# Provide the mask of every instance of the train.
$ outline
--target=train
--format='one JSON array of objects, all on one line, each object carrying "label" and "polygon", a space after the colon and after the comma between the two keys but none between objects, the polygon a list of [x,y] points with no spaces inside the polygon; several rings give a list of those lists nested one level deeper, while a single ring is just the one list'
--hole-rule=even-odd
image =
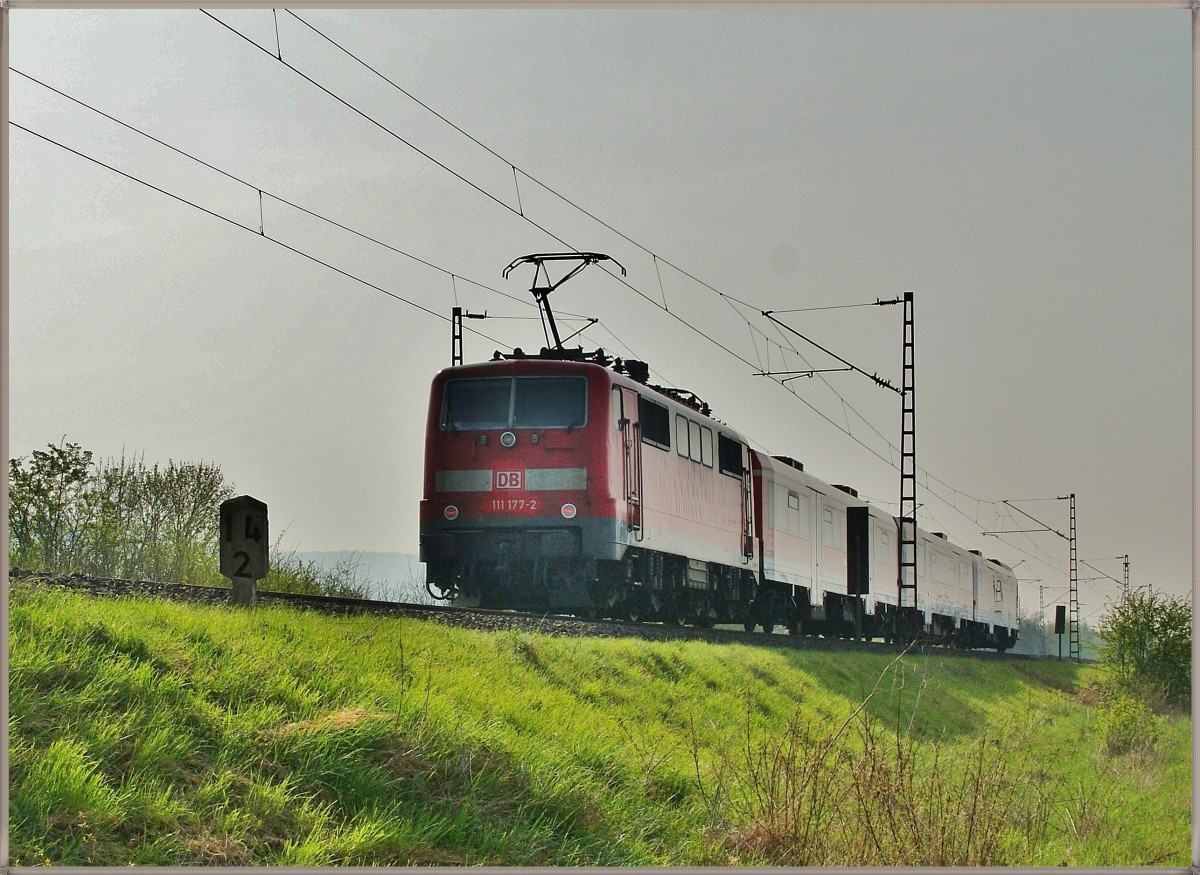
[{"label": "train", "polygon": [[455,604],[706,627],[725,625],[795,634],[905,642],[921,639],[967,648],[1011,649],[1018,638],[1018,596],[1015,572],[1002,562],[953,544],[944,534],[916,529],[916,587],[900,597],[900,519],[861,499],[853,487],[823,482],[792,457],[759,452],[742,434],[715,418],[707,405],[691,391],[652,385],[646,363],[557,348],[495,355],[491,361],[453,366],[438,372],[432,381],[426,426],[423,491],[420,507],[420,551],[430,595]]}]

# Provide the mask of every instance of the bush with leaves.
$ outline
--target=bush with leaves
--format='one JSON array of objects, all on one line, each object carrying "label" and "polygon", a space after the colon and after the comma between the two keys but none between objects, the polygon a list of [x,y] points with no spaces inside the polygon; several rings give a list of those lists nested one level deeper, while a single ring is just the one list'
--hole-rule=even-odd
[{"label": "bush with leaves", "polygon": [[1124,692],[1115,692],[1103,702],[1098,712],[1097,722],[1104,751],[1112,755],[1149,750],[1155,746],[1164,733],[1164,719],[1156,716],[1146,704]]},{"label": "bush with leaves", "polygon": [[[218,571],[219,504],[235,494],[217,464],[168,461],[147,466],[141,458],[96,461],[92,452],[64,439],[59,444],[10,460],[9,568],[104,577],[222,586],[229,583]],[[359,578],[357,562],[348,560],[329,570],[281,551],[278,542],[272,550],[270,575],[260,584],[264,590],[361,597],[370,583]]]},{"label": "bush with leaves", "polygon": [[1101,661],[1108,669],[1116,687],[1139,697],[1168,704],[1185,704],[1190,702],[1192,605],[1183,597],[1167,597],[1161,593],[1133,591],[1104,616],[1100,628],[1103,641],[1099,649]]},{"label": "bush with leaves", "polygon": [[221,581],[215,565],[219,504],[234,493],[216,464],[176,462],[147,466],[141,459],[96,461],[92,452],[64,439],[59,444],[10,461],[9,554],[11,568],[185,583],[215,584]]},{"label": "bush with leaves", "polygon": [[63,439],[58,446],[51,444],[45,451],[35,450],[28,460],[23,457],[9,460],[9,567],[76,570],[80,557],[89,553],[87,542],[91,539],[98,508],[99,496],[93,487],[92,453]]},{"label": "bush with leaves", "polygon": [[361,564],[355,556],[344,557],[338,560],[333,567],[326,567],[313,560],[303,560],[293,551],[284,552],[277,541],[271,552],[269,573],[259,586],[265,591],[331,596],[347,598],[366,598],[372,588],[372,582],[361,574]]}]

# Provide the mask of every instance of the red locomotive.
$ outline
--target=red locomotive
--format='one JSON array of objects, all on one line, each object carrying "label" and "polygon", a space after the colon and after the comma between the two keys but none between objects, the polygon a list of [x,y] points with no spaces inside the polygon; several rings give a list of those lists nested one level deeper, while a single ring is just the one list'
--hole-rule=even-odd
[{"label": "red locomotive", "polygon": [[712,418],[706,405],[689,392],[649,385],[646,364],[564,349],[558,344],[536,356],[513,355],[444,370],[433,380],[427,425],[420,544],[430,594],[464,604],[701,625],[786,626],[789,632],[898,640],[926,635],[973,647],[1009,648],[1016,640],[1016,579],[1008,566],[957,547],[941,536],[917,530],[917,605],[900,607],[898,596],[898,522],[859,498],[852,488],[826,485],[793,460],[757,453],[738,432]]}]

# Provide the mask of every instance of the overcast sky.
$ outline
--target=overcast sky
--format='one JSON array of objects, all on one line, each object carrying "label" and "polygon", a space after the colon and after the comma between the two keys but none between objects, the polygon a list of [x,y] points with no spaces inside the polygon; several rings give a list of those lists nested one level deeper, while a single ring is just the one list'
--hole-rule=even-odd
[{"label": "overcast sky", "polygon": [[[10,76],[11,120],[246,227],[238,227],[23,132],[11,131],[11,452],[22,455],[65,437],[101,455],[216,462],[239,490],[269,503],[272,531],[296,550],[416,551],[427,384],[450,359],[449,309],[456,303],[494,318],[468,324],[467,360],[488,359],[495,348],[543,346],[526,267],[502,280],[501,269],[523,254],[572,248],[608,253],[628,268],[627,286],[592,267],[551,296],[557,311],[600,319],[579,342],[648,361],[656,381],[693,390],[761,449],[802,459],[809,471],[897,512],[900,398],[849,372],[776,383],[754,371],[840,366],[758,312],[867,303],[915,291],[919,524],[1017,567],[1025,608],[1066,598],[1067,543],[1053,534],[987,536],[982,533],[1036,527],[1000,502],[1006,498],[1058,531],[1068,531],[1068,502],[1042,499],[1077,493],[1079,557],[1115,579],[1128,552],[1133,583],[1182,594],[1191,588],[1190,17],[1186,11],[1074,10],[301,11],[299,17],[395,83],[390,85],[284,11],[253,10],[212,13],[268,50],[263,52],[200,11],[14,11],[10,12],[12,67],[249,183],[247,187],[153,143],[16,74]],[[900,385],[902,311],[897,305],[780,314],[786,323],[859,366]],[[1107,578],[1081,583],[1082,615],[1091,618],[1119,588]],[[433,264],[426,266],[280,203],[279,197]],[[393,86],[406,90],[487,148],[446,125]],[[280,242],[378,287],[374,288],[286,249]]]}]

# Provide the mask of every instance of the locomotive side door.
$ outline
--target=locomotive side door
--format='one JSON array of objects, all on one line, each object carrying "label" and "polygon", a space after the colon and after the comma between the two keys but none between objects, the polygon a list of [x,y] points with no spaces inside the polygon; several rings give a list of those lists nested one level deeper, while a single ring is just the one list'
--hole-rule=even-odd
[{"label": "locomotive side door", "polygon": [[743,564],[747,564],[754,556],[755,546],[754,498],[753,491],[754,481],[749,448],[743,445],[739,448],[742,456],[742,508],[741,512]]},{"label": "locomotive side door", "polygon": [[642,474],[642,448],[638,401],[638,393],[634,390],[622,387],[614,387],[618,393],[619,427],[622,433],[623,451],[624,488],[627,507],[627,526],[639,542],[643,539]]}]

